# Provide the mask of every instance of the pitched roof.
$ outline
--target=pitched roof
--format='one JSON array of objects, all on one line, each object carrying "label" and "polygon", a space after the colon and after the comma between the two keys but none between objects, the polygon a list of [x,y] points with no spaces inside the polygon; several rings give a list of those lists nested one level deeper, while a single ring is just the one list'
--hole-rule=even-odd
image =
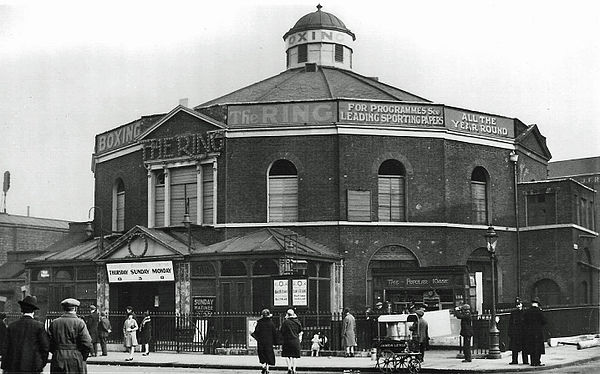
[{"label": "pitched roof", "polygon": [[[99,238],[95,238],[65,249],[46,253],[42,255],[26,261],[27,263],[34,262],[59,261],[79,261],[92,260],[98,253]],[[108,245],[107,238],[104,238],[104,246]]]},{"label": "pitched roof", "polygon": [[386,84],[382,83],[375,79],[363,76],[354,72],[333,67],[319,66],[316,72],[309,72],[304,68],[290,69],[271,77],[202,104],[193,109],[198,109],[217,105],[290,101],[309,101],[331,99],[352,99],[398,101],[423,102],[431,102],[426,99]]},{"label": "pitched roof", "polygon": [[18,276],[22,274],[24,271],[25,267],[23,263],[15,262],[8,262],[0,266],[0,279],[13,279]]},{"label": "pitched roof", "polygon": [[[265,228],[244,236],[239,236],[195,250],[193,254],[235,254],[250,253],[254,254],[261,253],[280,253],[285,252],[285,236],[290,235],[297,235],[293,231],[285,229]],[[294,254],[302,256],[313,257],[318,257],[339,258],[339,255],[325,246],[303,236],[297,236],[297,245],[294,250]]]},{"label": "pitched roof", "polygon": [[600,157],[590,157],[588,158],[582,158],[550,162],[548,165],[548,172],[550,178],[581,175],[590,174],[600,174]]},{"label": "pitched roof", "polygon": [[50,228],[68,230],[69,228],[69,222],[64,220],[53,219],[33,217],[17,215],[10,214],[4,213],[0,213],[0,225],[7,224],[5,225],[26,226],[30,226],[44,228]]}]

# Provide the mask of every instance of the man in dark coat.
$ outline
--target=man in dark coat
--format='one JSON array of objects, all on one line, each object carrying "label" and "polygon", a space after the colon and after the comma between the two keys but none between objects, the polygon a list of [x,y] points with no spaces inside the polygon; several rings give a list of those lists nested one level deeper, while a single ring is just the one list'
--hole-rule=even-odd
[{"label": "man in dark coat", "polygon": [[36,304],[37,302],[36,298],[32,296],[27,296],[19,302],[23,314],[20,320],[11,323],[7,329],[7,343],[2,354],[2,360],[1,367],[5,374],[20,373],[41,373],[48,359],[50,345],[48,336],[42,323],[33,319],[34,311],[39,309]]},{"label": "man in dark coat", "polygon": [[539,299],[535,298],[532,301],[531,308],[525,311],[524,315],[525,337],[525,351],[530,357],[531,366],[545,366],[541,362],[541,355],[545,354],[544,339],[544,334],[543,329],[547,322],[539,305]]},{"label": "man in dark coat", "polygon": [[85,320],[86,322],[86,326],[90,335],[91,340],[93,349],[89,355],[97,356],[97,345],[99,342],[99,338],[98,329],[100,318],[99,314],[95,305],[91,303],[90,308],[90,313]]},{"label": "man in dark coat", "polygon": [[257,342],[257,349],[259,361],[262,366],[261,374],[269,374],[269,367],[275,365],[275,356],[273,347],[277,342],[277,330],[271,318],[272,315],[268,308],[261,311],[261,317],[258,321],[252,336]]},{"label": "man in dark coat", "polygon": [[109,334],[112,332],[112,327],[106,311],[102,311],[100,314],[100,321],[98,327],[98,335],[102,353],[102,356],[107,356],[107,342]]},{"label": "man in dark coat", "polygon": [[517,308],[511,312],[508,326],[509,348],[512,352],[512,358],[511,365],[518,364],[518,356],[519,352],[522,352],[522,359],[524,364],[528,364],[528,356],[523,348],[524,330],[524,324],[523,320],[524,316],[523,304],[518,297],[515,302]]},{"label": "man in dark coat", "polygon": [[52,356],[50,374],[59,373],[70,373],[87,374],[87,369],[86,360],[92,350],[91,338],[84,321],[79,318],[76,313],[77,307],[81,304],[77,299],[69,298],[62,301],[61,304],[65,313],[50,323],[49,330]]},{"label": "man in dark coat", "polygon": [[6,319],[7,315],[4,313],[0,313],[0,356],[2,355],[5,349],[6,345],[7,327],[6,323]]},{"label": "man in dark coat", "polygon": [[469,304],[464,304],[461,306],[455,308],[455,316],[461,320],[461,327],[460,334],[463,339],[463,350],[464,358],[462,362],[472,362],[471,345],[471,339],[473,335],[472,318],[470,306]]}]

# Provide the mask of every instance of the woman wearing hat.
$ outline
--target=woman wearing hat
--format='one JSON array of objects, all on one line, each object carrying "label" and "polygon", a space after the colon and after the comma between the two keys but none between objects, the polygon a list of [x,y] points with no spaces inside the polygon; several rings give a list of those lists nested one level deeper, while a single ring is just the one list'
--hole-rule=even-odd
[{"label": "woman wearing hat", "polygon": [[262,317],[258,320],[254,332],[250,335],[257,340],[257,349],[259,361],[262,367],[261,373],[265,374],[269,373],[269,367],[275,364],[275,356],[273,347],[276,343],[277,337],[277,331],[271,318],[272,315],[269,309],[264,309],[260,312]]},{"label": "woman wearing hat", "polygon": [[288,369],[287,374],[296,374],[296,358],[300,358],[300,343],[302,339],[302,333],[303,329],[301,324],[298,319],[298,318],[293,309],[288,309],[284,320],[281,326],[281,333],[283,340],[281,356],[286,358]]},{"label": "woman wearing hat", "polygon": [[127,318],[124,323],[123,327],[124,341],[124,345],[129,352],[129,357],[124,360],[129,361],[133,361],[133,355],[135,348],[138,344],[137,338],[137,334],[138,326],[133,314],[134,313],[128,313]]}]

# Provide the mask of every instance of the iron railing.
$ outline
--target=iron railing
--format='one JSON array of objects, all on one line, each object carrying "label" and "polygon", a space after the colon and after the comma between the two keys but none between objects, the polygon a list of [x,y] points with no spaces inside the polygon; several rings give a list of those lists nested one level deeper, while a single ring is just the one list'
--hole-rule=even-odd
[{"label": "iron railing", "polygon": [[[257,314],[243,313],[215,313],[208,315],[162,313],[151,313],[153,338],[151,349],[157,351],[192,352],[214,353],[219,347],[246,349],[248,334],[248,318],[258,318]],[[599,305],[577,305],[573,306],[549,307],[544,309],[544,314],[547,320],[546,338],[595,333],[599,333]],[[324,350],[338,351],[342,349],[341,333],[343,316],[339,313],[300,313],[299,317],[304,329],[303,339],[301,345],[303,350],[309,350],[313,334],[318,331],[327,337],[328,343]],[[374,346],[377,336],[376,316],[361,314],[355,314],[357,329],[358,350],[368,350]],[[490,313],[478,315],[474,320],[473,354],[486,354],[489,347],[489,333]],[[122,327],[127,315],[123,312],[110,312],[109,317],[112,327],[112,332],[109,336],[109,343],[122,344],[123,339]],[[507,330],[510,310],[498,310],[497,315],[501,350],[505,349],[509,344]],[[63,312],[48,312],[44,320],[47,325]],[[8,312],[7,317],[9,323],[21,317],[20,313]],[[277,328],[283,320],[283,312],[272,317]],[[80,315],[85,316],[89,311],[80,310]],[[138,323],[141,322],[141,316],[137,316]]]}]

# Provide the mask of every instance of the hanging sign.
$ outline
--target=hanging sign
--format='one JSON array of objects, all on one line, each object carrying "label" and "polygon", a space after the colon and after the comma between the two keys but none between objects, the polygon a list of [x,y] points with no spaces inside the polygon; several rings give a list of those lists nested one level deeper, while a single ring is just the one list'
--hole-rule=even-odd
[{"label": "hanging sign", "polygon": [[174,281],[173,261],[155,261],[153,262],[142,262],[120,263],[110,263],[106,265],[109,283],[138,282]]}]

